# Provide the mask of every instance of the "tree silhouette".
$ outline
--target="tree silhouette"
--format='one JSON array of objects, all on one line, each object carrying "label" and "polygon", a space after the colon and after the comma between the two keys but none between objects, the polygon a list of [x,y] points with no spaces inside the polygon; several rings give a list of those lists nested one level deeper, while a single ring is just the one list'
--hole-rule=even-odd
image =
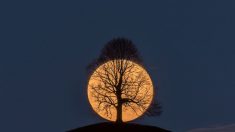
[{"label": "tree silhouette", "polygon": [[[90,86],[92,95],[98,103],[97,109],[100,111],[104,111],[108,117],[112,116],[111,108],[116,110],[116,123],[121,123],[123,122],[122,118],[123,108],[131,108],[137,115],[141,112],[147,111],[147,115],[159,115],[161,111],[161,107],[158,103],[152,102],[150,109],[148,111],[147,109],[152,99],[153,93],[150,92],[150,88],[151,82],[150,78],[144,76],[145,73],[139,69],[141,64],[143,68],[142,61],[139,56],[138,50],[130,40],[123,38],[116,38],[107,43],[103,49],[102,48],[101,55],[95,61],[88,66],[89,73],[92,74],[93,79],[98,80],[99,84],[93,85]],[[100,66],[99,70],[95,70]]]}]

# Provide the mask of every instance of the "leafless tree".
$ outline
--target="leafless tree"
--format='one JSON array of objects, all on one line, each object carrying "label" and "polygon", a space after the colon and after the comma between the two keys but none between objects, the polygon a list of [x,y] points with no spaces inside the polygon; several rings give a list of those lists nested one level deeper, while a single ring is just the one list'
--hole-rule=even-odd
[{"label": "leafless tree", "polygon": [[[106,115],[111,118],[112,114],[111,109],[116,109],[117,114],[116,115],[116,123],[122,123],[123,121],[122,119],[123,107],[132,109],[136,114],[142,113],[147,110],[147,113],[149,115],[158,115],[161,109],[158,103],[152,103],[150,108],[148,111],[147,109],[150,104],[153,95],[150,89],[151,82],[150,78],[146,77],[144,71],[137,70],[139,66],[137,65],[142,65],[142,62],[139,56],[138,52],[136,48],[130,40],[121,38],[114,39],[107,44],[102,51],[100,57],[91,64],[88,68],[92,74],[93,79],[97,80],[98,84],[90,86],[92,90],[92,95],[98,103],[97,109],[101,111],[105,111]],[[100,70],[94,70],[101,65]]]}]

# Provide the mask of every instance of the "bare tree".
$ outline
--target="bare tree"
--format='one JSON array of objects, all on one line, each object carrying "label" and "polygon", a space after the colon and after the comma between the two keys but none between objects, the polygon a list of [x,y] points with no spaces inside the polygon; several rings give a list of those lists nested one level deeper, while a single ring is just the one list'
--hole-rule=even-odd
[{"label": "bare tree", "polygon": [[[151,102],[153,96],[151,90],[150,92],[151,81],[143,70],[138,69],[142,63],[137,50],[131,41],[126,39],[120,38],[116,38],[118,39],[114,39],[107,44],[102,51],[100,57],[91,64],[88,68],[92,74],[93,79],[97,80],[98,84],[92,85],[90,86],[92,90],[92,95],[98,103],[97,109],[105,112],[108,117],[112,116],[111,110],[114,109],[116,110],[116,123],[123,123],[122,117],[123,107],[132,109],[137,115],[146,111]],[[153,103],[150,108],[152,108],[146,112],[149,115],[155,115],[160,113],[160,107],[158,103]],[[100,66],[101,66],[99,70],[94,70]]]}]

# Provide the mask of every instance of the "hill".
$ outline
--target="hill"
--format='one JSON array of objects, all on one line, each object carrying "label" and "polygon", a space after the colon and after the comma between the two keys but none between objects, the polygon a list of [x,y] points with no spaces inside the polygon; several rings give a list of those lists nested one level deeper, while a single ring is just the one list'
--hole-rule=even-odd
[{"label": "hill", "polygon": [[100,124],[95,124],[79,128],[67,131],[68,132],[99,132],[169,132],[171,131],[167,130],[157,127],[153,126],[142,125],[130,123],[117,124],[113,123],[98,123]]}]

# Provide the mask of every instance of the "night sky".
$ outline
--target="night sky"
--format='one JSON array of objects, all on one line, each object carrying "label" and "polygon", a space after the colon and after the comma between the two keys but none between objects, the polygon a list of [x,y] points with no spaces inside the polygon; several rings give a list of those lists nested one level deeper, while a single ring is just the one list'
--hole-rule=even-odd
[{"label": "night sky", "polygon": [[177,132],[206,132],[212,129],[216,132],[223,132],[218,129],[229,129],[235,131],[235,58],[235,0],[164,0],[160,1],[154,0],[145,1],[131,0],[112,1],[108,0],[96,0],[71,1],[39,2],[28,1],[0,2],[0,132],[7,132],[19,131],[30,132],[59,132],[91,124],[105,121],[97,116],[91,109],[87,99],[86,88],[87,79],[86,66],[99,55],[100,51],[107,42],[115,37],[125,37],[130,39],[135,43],[154,82],[159,87],[157,95],[163,107],[163,114],[159,117],[144,117],[133,122],[157,126]]}]

